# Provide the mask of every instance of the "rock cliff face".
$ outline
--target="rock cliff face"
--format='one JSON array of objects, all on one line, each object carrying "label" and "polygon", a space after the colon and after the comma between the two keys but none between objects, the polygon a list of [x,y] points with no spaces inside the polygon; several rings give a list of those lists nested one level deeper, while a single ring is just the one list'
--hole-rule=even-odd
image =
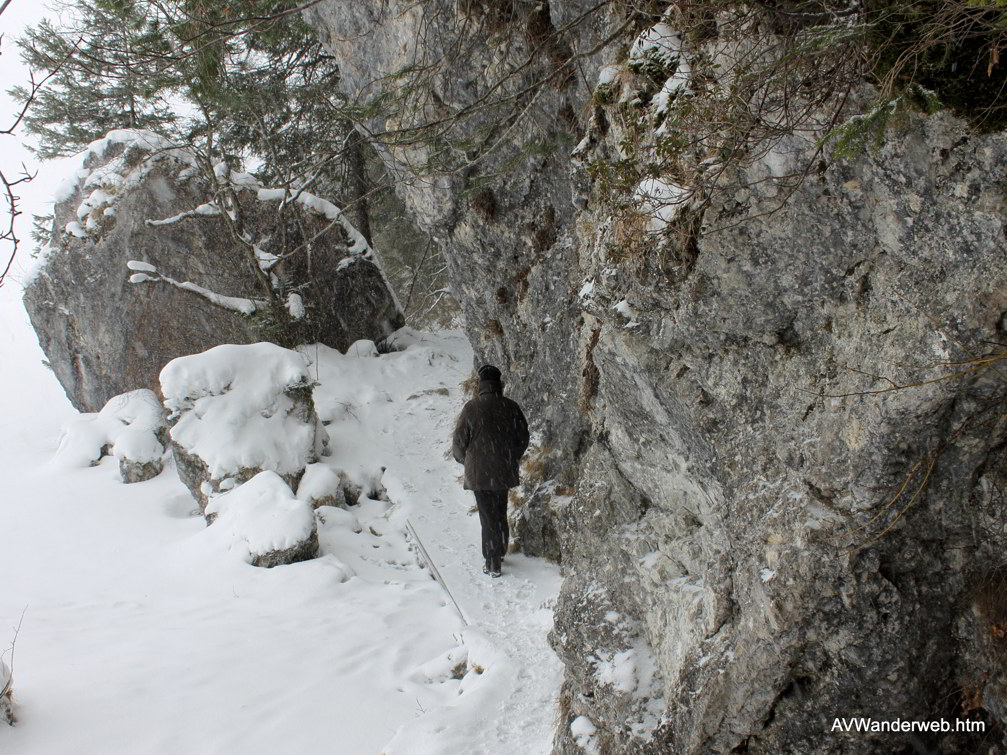
[{"label": "rock cliff face", "polygon": [[[640,25],[587,2],[374,4],[323,2],[306,12],[341,63],[349,91],[363,97],[378,79],[419,60],[445,64],[421,83],[442,116],[468,116],[501,80],[528,103],[519,130],[499,122],[500,150],[446,174],[415,176],[400,191],[419,223],[442,243],[478,360],[499,363],[541,435],[524,491],[524,548],[561,557],[566,575],[552,640],[567,668],[555,741],[557,752],[810,752],[971,751],[981,740],[961,734],[846,734],[833,730],[836,717],[931,720],[971,714],[988,722],[984,743],[1000,741],[1005,707],[1003,566],[1007,413],[1004,363],[982,357],[1004,352],[1007,306],[1003,249],[1007,215],[1007,138],[976,135],[952,116],[907,114],[876,150],[841,162],[819,152],[812,138],[789,137],[739,173],[728,172],[687,239],[677,245],[665,236],[630,244],[589,168],[591,154],[620,149],[628,133],[611,128],[593,90],[599,70],[632,42]],[[551,44],[579,54],[577,74],[561,81],[549,76]],[[389,165],[422,165],[434,148],[409,145],[387,151]],[[789,198],[767,177],[815,166]],[[475,116],[458,126],[469,137],[485,125]],[[502,76],[508,57],[527,61],[512,77]],[[554,29],[547,44],[534,31]]]},{"label": "rock cliff face", "polygon": [[[321,2],[304,12],[340,63],[341,81],[351,99],[364,100],[382,89],[383,79],[404,70],[424,71],[416,82],[394,79],[399,109],[393,119],[375,118],[369,125],[374,133],[391,132],[382,142],[382,153],[392,175],[402,177],[396,187],[416,221],[444,250],[452,285],[480,360],[494,362],[506,373],[510,394],[533,407],[544,436],[541,444],[555,450],[542,455],[544,478],[554,478],[584,448],[584,419],[579,408],[584,390],[580,358],[592,333],[583,329],[577,292],[582,284],[569,153],[585,133],[577,113],[591,96],[591,88],[567,66],[556,69],[571,49],[553,40],[556,30],[575,23],[581,47],[598,46],[612,29],[606,14],[589,12],[593,4],[578,2],[521,6],[507,2],[463,2],[437,0],[422,6],[396,2],[350,8],[335,2]],[[473,144],[470,150],[445,150],[423,144],[426,132],[411,140],[409,127],[461,112],[465,115],[445,133]],[[554,549],[556,542],[549,518],[536,516],[533,537],[542,549]],[[596,54],[581,61],[591,82],[602,59]],[[510,105],[519,102],[526,118],[516,125]],[[435,168],[453,157],[461,162],[445,172]],[[541,496],[535,496],[533,511],[541,513]],[[477,146],[497,145],[488,155]],[[490,105],[500,97],[503,107]]]},{"label": "rock cliff face", "polygon": [[[51,249],[35,280],[26,289],[24,301],[44,352],[73,405],[83,411],[98,411],[110,397],[138,388],[157,389],[158,372],[171,359],[205,350],[217,344],[289,339],[327,344],[342,350],[358,339],[379,340],[403,324],[399,308],[366,242],[341,222],[337,208],[317,198],[301,194],[298,219],[280,212],[282,190],[261,190],[250,176],[217,171],[212,184],[185,150],[172,149],[151,133],[122,131],[92,145],[75,182],[66,187],[55,208]],[[264,285],[276,285],[281,276],[296,294],[300,317],[287,325],[294,333],[277,332],[275,309],[294,311],[286,291],[270,306]],[[215,202],[231,188],[247,244],[239,243]],[[302,247],[303,234],[310,234],[310,254],[296,254],[280,266],[276,253]],[[259,265],[253,263],[247,247],[254,244]]]},{"label": "rock cliff face", "polygon": [[[591,103],[591,86],[578,76],[560,85],[542,78],[529,119],[501,151],[459,171],[405,184],[401,192],[420,223],[442,242],[479,359],[500,364],[542,435],[525,501],[524,547],[562,557],[566,577],[552,640],[567,668],[555,745],[558,752],[881,752],[918,747],[968,752],[978,741],[964,736],[842,734],[832,729],[836,717],[926,720],[972,713],[998,728],[1004,709],[1002,574],[1006,412],[1004,371],[981,356],[1002,353],[1007,305],[1003,259],[1007,138],[977,137],[951,116],[908,115],[876,152],[841,162],[819,157],[814,142],[791,136],[740,174],[721,177],[747,187],[712,200],[701,217],[705,228],[669,254],[667,239],[628,245],[586,166],[585,156],[619,144]],[[328,2],[308,13],[341,61],[351,93],[423,56],[447,59],[443,75],[422,82],[450,114],[482,102],[504,63],[493,31],[510,24],[509,44],[529,59],[521,84],[549,67],[549,54],[528,30],[547,21],[554,30],[590,11],[588,3],[556,2],[528,7],[491,3],[360,6]],[[613,53],[598,41],[619,30],[619,19],[600,13],[561,41],[579,52],[588,83]],[[767,177],[811,163],[817,167],[787,200]],[[404,148],[387,153],[390,164],[423,160]],[[559,145],[543,155],[528,155],[533,137]],[[522,168],[483,180],[509,159]],[[568,156],[590,123],[589,139]]]},{"label": "rock cliff face", "polygon": [[[911,747],[912,737],[841,736],[831,730],[835,718],[857,715],[923,720],[960,715],[961,688],[999,675],[1000,654],[967,649],[1004,617],[982,605],[980,585],[1001,584],[996,572],[1004,500],[991,476],[1003,467],[1004,376],[974,360],[1002,350],[1005,306],[1001,237],[1004,232],[1003,161],[1007,139],[970,137],[962,123],[947,116],[910,116],[874,155],[830,165],[806,180],[782,208],[769,185],[753,183],[779,154],[753,166],[748,189],[710,205],[703,220],[717,229],[699,237],[687,271],[662,276],[651,260],[627,260],[610,240],[582,245],[581,272],[596,285],[583,299],[585,326],[599,333],[584,370],[596,370],[597,390],[588,412],[594,441],[584,456],[574,497],[555,509],[568,575],[557,617],[556,646],[568,666],[565,700],[572,714],[606,722],[597,734],[602,747],[654,751],[848,752]],[[648,732],[645,701],[604,679],[604,665],[633,647],[659,669],[664,716]],[[1002,682],[985,684],[983,706],[992,714],[1001,708]],[[792,160],[810,160],[816,145],[793,139],[786,146]],[[967,751],[974,744],[953,735],[940,742],[944,749]],[[561,728],[559,750],[576,751]]]}]

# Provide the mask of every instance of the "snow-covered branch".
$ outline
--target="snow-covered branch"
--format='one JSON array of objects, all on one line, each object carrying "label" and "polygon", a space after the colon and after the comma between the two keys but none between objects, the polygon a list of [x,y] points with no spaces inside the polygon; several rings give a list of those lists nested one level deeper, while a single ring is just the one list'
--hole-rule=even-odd
[{"label": "snow-covered branch", "polygon": [[131,260],[127,262],[127,267],[134,272],[129,279],[131,283],[163,282],[182,290],[196,294],[217,306],[234,311],[247,316],[254,314],[266,302],[243,297],[236,297],[219,294],[196,284],[186,281],[181,282],[160,274],[154,266],[140,261]]},{"label": "snow-covered branch", "polygon": [[291,191],[284,188],[259,188],[258,193],[259,201],[279,201],[283,204],[295,202],[312,211],[329,219],[331,223],[312,237],[312,241],[321,236],[337,223],[342,227],[350,243],[348,250],[351,255],[363,255],[369,258],[373,256],[373,250],[362,235],[345,216],[342,210],[334,204],[311,193],[301,190]]},{"label": "snow-covered branch", "polygon": [[146,219],[145,224],[148,226],[162,226],[174,224],[193,217],[215,217],[221,214],[220,209],[212,202],[208,202],[200,205],[194,209],[180,213],[168,218],[157,220]]}]

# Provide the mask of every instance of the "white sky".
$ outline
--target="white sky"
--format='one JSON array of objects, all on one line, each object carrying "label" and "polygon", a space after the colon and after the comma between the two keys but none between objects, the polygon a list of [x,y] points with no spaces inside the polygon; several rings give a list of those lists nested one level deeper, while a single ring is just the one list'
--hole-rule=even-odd
[{"label": "white sky", "polygon": [[[33,248],[31,238],[32,214],[49,214],[51,205],[50,197],[60,171],[59,160],[42,167],[22,143],[21,131],[12,136],[0,136],[0,164],[8,177],[13,178],[20,174],[22,162],[30,172],[39,172],[36,181],[18,187],[21,215],[18,219],[18,234],[22,242],[11,270],[0,290],[0,458],[10,458],[9,453],[65,421],[74,414],[52,372],[43,366],[44,358],[21,301],[20,275],[27,268]],[[28,82],[28,73],[21,63],[15,43],[25,27],[39,21],[46,12],[45,4],[33,0],[12,0],[0,17],[0,32],[4,36],[0,45],[0,127],[9,128],[19,107],[6,95],[7,88]],[[5,243],[0,246],[0,258],[5,266],[10,252],[10,246]],[[5,200],[0,209],[0,223],[7,224],[7,208]],[[0,476],[6,479],[9,471],[0,466]]]}]

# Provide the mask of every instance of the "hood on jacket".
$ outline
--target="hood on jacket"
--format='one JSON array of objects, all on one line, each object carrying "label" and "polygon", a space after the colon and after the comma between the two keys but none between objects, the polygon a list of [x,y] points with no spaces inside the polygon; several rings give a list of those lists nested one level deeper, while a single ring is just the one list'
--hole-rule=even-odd
[{"label": "hood on jacket", "polygon": [[503,387],[501,379],[484,379],[479,381],[479,395],[492,394],[502,394]]}]

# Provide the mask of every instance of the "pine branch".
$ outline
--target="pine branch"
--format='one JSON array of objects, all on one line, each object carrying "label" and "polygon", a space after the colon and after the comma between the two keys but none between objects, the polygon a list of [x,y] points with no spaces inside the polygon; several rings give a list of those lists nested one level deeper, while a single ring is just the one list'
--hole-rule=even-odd
[{"label": "pine branch", "polygon": [[249,317],[269,302],[262,300],[257,300],[244,297],[236,297],[219,294],[189,281],[179,281],[159,273],[156,268],[148,264],[131,260],[127,263],[127,267],[135,272],[129,277],[129,282],[134,284],[162,282],[174,287],[194,294],[203,298],[219,307],[233,311]]}]

